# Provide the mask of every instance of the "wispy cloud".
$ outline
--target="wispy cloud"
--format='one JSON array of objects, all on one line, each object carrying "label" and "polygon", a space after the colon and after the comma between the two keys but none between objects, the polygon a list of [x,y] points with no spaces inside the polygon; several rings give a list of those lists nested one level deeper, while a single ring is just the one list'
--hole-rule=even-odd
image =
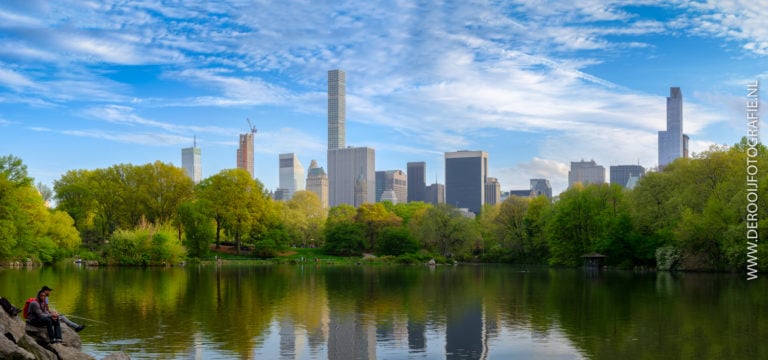
[{"label": "wispy cloud", "polygon": [[107,105],[105,106],[88,108],[83,111],[83,115],[87,117],[118,124],[132,127],[149,128],[149,129],[156,128],[177,134],[211,134],[227,136],[234,136],[239,133],[238,129],[213,126],[205,126],[183,125],[148,119],[136,114],[133,108],[127,106],[117,105]]},{"label": "wispy cloud", "polygon": [[176,147],[189,144],[189,138],[187,137],[169,134],[145,133],[112,132],[100,130],[64,130],[59,132],[66,135],[112,141],[129,144],[133,144],[149,146],[171,146]]}]

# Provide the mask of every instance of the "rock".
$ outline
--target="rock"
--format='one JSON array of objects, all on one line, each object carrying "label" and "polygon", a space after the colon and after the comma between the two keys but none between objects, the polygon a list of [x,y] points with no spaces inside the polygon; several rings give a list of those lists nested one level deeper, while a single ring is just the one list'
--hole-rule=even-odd
[{"label": "rock", "polygon": [[48,336],[47,328],[43,327],[33,326],[29,324],[26,324],[26,334],[33,338],[37,343],[44,346],[51,342]]},{"label": "rock", "polygon": [[62,338],[64,342],[67,346],[75,349],[80,350],[82,345],[80,337],[76,331],[65,324],[62,323],[61,326],[62,334]]},{"label": "rock", "polygon": [[35,356],[31,353],[20,347],[15,343],[7,338],[0,335],[0,359],[17,360],[34,360]]},{"label": "rock", "polygon": [[52,344],[50,346],[58,356],[59,360],[96,360],[94,357],[89,355],[82,352],[77,349],[70,347],[65,343],[58,343]]},{"label": "rock", "polygon": [[435,259],[430,259],[427,264],[429,266],[435,266],[436,264],[436,263]]},{"label": "rock", "polygon": [[118,352],[112,353],[102,359],[103,360],[130,360],[130,357],[125,353],[121,351],[122,352]]},{"label": "rock", "polygon": [[17,344],[18,345],[29,352],[34,355],[34,359],[49,360],[59,360],[55,354],[39,344],[29,335],[25,335]]},{"label": "rock", "polygon": [[0,334],[4,335],[14,343],[19,341],[23,337],[25,333],[25,324],[18,315],[13,317],[9,315],[4,311],[0,309]]}]

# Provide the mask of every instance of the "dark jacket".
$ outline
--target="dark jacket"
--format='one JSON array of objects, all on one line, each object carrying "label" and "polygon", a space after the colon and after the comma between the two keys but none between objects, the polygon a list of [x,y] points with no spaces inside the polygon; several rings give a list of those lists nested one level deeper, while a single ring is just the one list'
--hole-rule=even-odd
[{"label": "dark jacket", "polygon": [[47,318],[50,318],[51,316],[50,312],[49,312],[44,309],[44,305],[41,305],[39,301],[35,301],[30,303],[29,304],[27,321],[33,322]]}]

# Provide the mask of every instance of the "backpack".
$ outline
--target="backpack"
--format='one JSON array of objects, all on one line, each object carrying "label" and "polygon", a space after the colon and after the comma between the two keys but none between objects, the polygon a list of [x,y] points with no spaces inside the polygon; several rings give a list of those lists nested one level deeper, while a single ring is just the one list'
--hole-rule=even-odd
[{"label": "backpack", "polygon": [[23,308],[23,315],[24,319],[27,319],[28,318],[29,310],[30,303],[37,301],[37,298],[30,298],[26,300],[24,305]]}]

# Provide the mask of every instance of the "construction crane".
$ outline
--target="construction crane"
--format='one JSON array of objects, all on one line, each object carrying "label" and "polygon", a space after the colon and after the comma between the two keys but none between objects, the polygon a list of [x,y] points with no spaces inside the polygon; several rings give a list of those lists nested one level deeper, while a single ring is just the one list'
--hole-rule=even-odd
[{"label": "construction crane", "polygon": [[248,123],[252,134],[256,134],[257,133],[257,129],[256,128],[251,122],[249,118],[247,118],[247,121]]}]

